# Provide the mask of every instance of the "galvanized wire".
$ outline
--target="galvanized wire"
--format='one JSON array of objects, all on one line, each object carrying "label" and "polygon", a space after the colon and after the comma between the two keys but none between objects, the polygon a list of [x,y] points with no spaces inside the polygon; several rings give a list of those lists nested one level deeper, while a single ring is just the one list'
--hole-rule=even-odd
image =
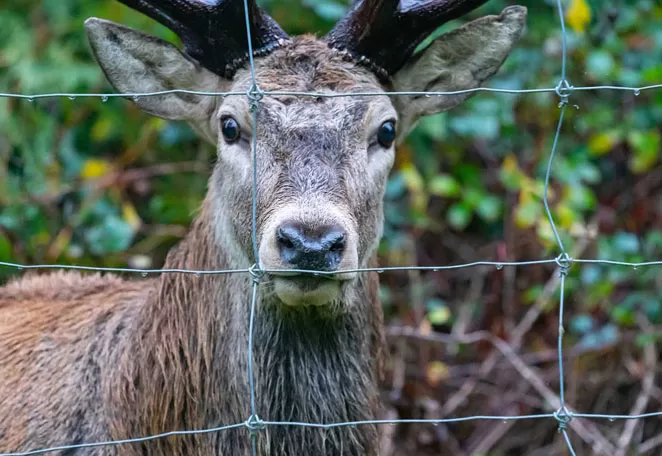
[{"label": "galvanized wire", "polygon": [[[611,421],[662,417],[662,411],[635,415],[616,415],[581,413],[570,411],[565,402],[565,381],[563,357],[565,282],[570,267],[575,264],[591,264],[637,268],[643,267],[662,266],[662,260],[640,262],[594,259],[573,259],[567,253],[549,207],[548,196],[552,168],[570,95],[575,91],[615,90],[632,92],[635,96],[646,90],[662,89],[662,84],[634,87],[608,85],[573,87],[566,78],[567,64],[567,47],[562,0],[557,0],[562,40],[561,78],[557,86],[552,88],[520,89],[480,88],[442,92],[379,92],[323,93],[288,91],[262,91],[258,85],[252,46],[247,0],[244,1],[249,60],[252,84],[248,92],[209,92],[177,89],[164,91],[116,94],[92,93],[54,93],[26,94],[0,93],[0,97],[26,100],[30,102],[45,98],[100,98],[103,103],[112,98],[130,98],[135,100],[144,97],[183,93],[202,96],[245,96],[249,99],[252,115],[253,176],[251,237],[255,263],[250,268],[221,270],[113,268],[50,264],[28,265],[0,261],[0,266],[21,270],[38,269],[52,269],[139,274],[144,277],[151,275],[172,273],[204,275],[248,273],[252,279],[251,303],[248,336],[248,368],[250,399],[250,416],[245,422],[201,430],[175,431],[144,437],[112,441],[59,446],[22,452],[4,453],[0,456],[23,456],[112,445],[137,443],[174,436],[215,433],[238,428],[248,428],[253,456],[257,454],[257,438],[259,431],[271,426],[310,427],[324,429],[370,425],[413,423],[437,425],[444,423],[455,423],[475,420],[508,421],[532,419],[554,419],[571,455],[576,455],[566,428],[573,418]],[[354,96],[439,96],[474,93],[487,92],[509,94],[554,93],[559,96],[560,114],[546,170],[543,201],[547,217],[560,253],[556,258],[514,262],[480,261],[455,265],[360,268],[330,272],[326,271],[262,269],[259,264],[256,225],[258,172],[257,161],[257,126],[259,105],[263,97],[282,95],[331,98]],[[560,287],[558,333],[557,345],[559,373],[559,408],[552,413],[527,415],[488,416],[482,415],[436,419],[409,419],[375,420],[329,423],[262,421],[257,414],[254,378],[253,353],[253,333],[260,279],[264,274],[282,272],[309,274],[324,276],[346,273],[413,271],[437,271],[476,267],[493,267],[498,268],[556,264],[560,273]],[[483,336],[468,334],[461,343],[471,343],[487,339]],[[489,340],[499,349],[500,342],[490,336]]]},{"label": "galvanized wire", "polygon": [[251,236],[254,258],[254,265],[250,268],[253,280],[248,340],[248,351],[247,355],[250,396],[250,410],[251,414],[247,422],[251,444],[252,456],[257,456],[257,433],[263,426],[256,410],[255,386],[253,360],[253,334],[255,315],[255,310],[258,293],[259,279],[261,274],[259,262],[259,252],[257,242],[257,137],[258,108],[262,98],[261,91],[257,83],[253,50],[248,1],[243,0],[249,60],[252,84],[246,95],[250,101],[250,109],[252,116],[252,137],[253,167],[251,203],[252,216],[251,221]]},{"label": "galvanized wire", "polygon": [[[253,275],[257,272],[261,274],[276,274],[283,273],[306,274],[317,276],[331,276],[345,274],[374,272],[381,273],[390,273],[414,271],[433,272],[480,267],[493,267],[499,270],[509,267],[523,267],[537,265],[549,265],[558,264],[559,257],[554,258],[526,261],[501,262],[497,261],[480,261],[447,265],[417,266],[373,267],[349,269],[340,269],[336,271],[322,271],[298,269],[277,269],[265,268],[258,271],[253,268],[218,270],[176,269],[146,269],[101,267],[59,264],[36,264],[32,265],[6,262],[0,262],[0,266],[20,271],[25,270],[70,270],[88,272],[127,273],[146,277],[161,274],[221,275],[226,274],[249,274]],[[585,258],[566,258],[574,264],[589,264],[607,266],[620,266],[635,269],[662,266],[662,260],[639,262],[633,262]]]},{"label": "galvanized wire", "polygon": [[[526,89],[515,89],[480,87],[476,88],[453,91],[385,91],[363,92],[339,92],[333,93],[289,91],[263,91],[259,92],[265,97],[274,96],[291,96],[325,98],[356,97],[370,97],[387,95],[392,96],[425,96],[429,97],[477,93],[482,92],[517,95],[539,93],[553,93],[557,91],[557,87]],[[59,92],[30,94],[0,93],[0,98],[10,98],[24,100],[31,102],[46,98],[66,98],[73,100],[80,98],[99,98],[103,103],[112,98],[121,98],[132,99],[173,94],[186,94],[202,96],[227,97],[236,96],[247,96],[246,92],[226,92],[200,91],[184,89],[173,89],[163,91],[120,93],[93,93]],[[572,87],[571,91],[603,91],[610,90],[631,92],[636,96],[643,92],[662,88],[662,83],[643,86],[624,86],[608,85]]]},{"label": "galvanized wire", "polygon": [[566,77],[567,55],[567,44],[562,1],[557,0],[557,7],[562,34],[562,55],[561,78],[557,86],[556,92],[560,99],[560,106],[561,110],[558,123],[550,153],[545,180],[543,199],[547,216],[560,250],[560,255],[557,260],[560,274],[560,290],[558,336],[557,348],[558,352],[559,380],[559,408],[554,416],[558,423],[558,430],[562,433],[565,442],[571,454],[575,456],[575,452],[567,432],[567,427],[572,419],[565,402],[565,382],[563,358],[563,340],[564,328],[563,324],[565,281],[571,263],[555,224],[548,202],[548,193],[551,170],[561,131],[563,125],[563,121],[572,87]]}]

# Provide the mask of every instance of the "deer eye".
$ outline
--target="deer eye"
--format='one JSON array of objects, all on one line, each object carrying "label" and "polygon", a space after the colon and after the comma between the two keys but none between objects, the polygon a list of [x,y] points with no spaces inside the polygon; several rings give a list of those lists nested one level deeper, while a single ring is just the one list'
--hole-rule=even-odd
[{"label": "deer eye", "polygon": [[388,120],[381,125],[378,131],[377,135],[377,139],[380,145],[385,148],[390,148],[393,144],[395,140],[396,136],[396,130],[395,121],[391,120]]},{"label": "deer eye", "polygon": [[237,121],[232,117],[228,116],[221,119],[221,127],[222,133],[224,138],[227,143],[233,143],[239,140],[241,135],[241,130]]}]

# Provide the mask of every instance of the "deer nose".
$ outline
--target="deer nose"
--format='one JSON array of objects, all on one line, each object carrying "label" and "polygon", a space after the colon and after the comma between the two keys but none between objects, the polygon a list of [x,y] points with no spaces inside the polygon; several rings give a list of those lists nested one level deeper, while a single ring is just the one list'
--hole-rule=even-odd
[{"label": "deer nose", "polygon": [[346,231],[338,225],[333,225],[312,229],[297,223],[286,222],[277,229],[276,236],[281,259],[285,264],[297,269],[316,271],[333,271],[339,268],[346,243]]}]

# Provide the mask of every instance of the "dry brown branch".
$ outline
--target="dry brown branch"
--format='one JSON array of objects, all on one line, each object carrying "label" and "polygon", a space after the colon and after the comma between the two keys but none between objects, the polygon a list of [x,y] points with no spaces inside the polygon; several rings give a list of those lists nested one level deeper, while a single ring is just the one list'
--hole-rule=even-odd
[{"label": "dry brown branch", "polygon": [[[494,423],[490,423],[490,429],[484,436],[481,431],[476,430],[469,439],[469,442],[475,442],[469,445],[469,454],[489,454],[490,450],[495,446],[512,427],[516,425],[516,421],[507,421],[503,422],[498,422],[495,426]],[[515,404],[512,404],[503,410],[506,415],[513,415],[517,413],[518,409]],[[525,394],[530,387],[527,383],[522,383],[518,385],[517,392],[519,394]],[[481,432],[480,436],[477,435]]]},{"label": "dry brown branch", "polygon": [[638,448],[637,454],[644,455],[656,449],[657,447],[662,446],[662,433],[656,436],[647,440],[641,444]]},{"label": "dry brown branch", "polygon": [[[490,342],[514,367],[522,378],[530,384],[543,398],[549,404],[559,404],[559,398],[552,390],[548,388],[545,381],[532,369],[524,363],[509,344],[485,331],[468,334],[464,336],[456,336],[437,333],[423,334],[413,328],[389,328],[389,336],[409,337],[430,342],[443,343],[475,343],[481,341]],[[609,456],[613,456],[615,449],[611,442],[603,435],[594,424],[586,420],[576,418],[569,422],[569,427],[590,446],[595,454]],[[572,408],[567,407],[572,414]]]},{"label": "dry brown branch", "polygon": [[[644,349],[644,359],[646,372],[642,381],[642,389],[630,411],[630,415],[639,415],[644,412],[649,402],[651,396],[651,392],[654,385],[657,356],[657,350],[654,343],[648,343]],[[630,446],[634,435],[635,430],[640,420],[638,419],[626,420],[624,426],[623,431],[617,443],[618,450],[615,456],[626,456],[627,450]],[[643,315],[639,314],[637,319],[640,327],[644,333],[650,333],[652,330],[651,325]]]},{"label": "dry brown branch", "polygon": [[[543,291],[534,304],[525,315],[512,333],[509,342],[514,350],[518,350],[521,346],[523,338],[529,331],[542,312],[548,305],[549,302],[560,283],[560,269],[556,268],[553,275],[546,284]],[[477,378],[466,382],[464,386],[447,401],[442,411],[442,416],[450,416],[459,406],[465,402],[474,389],[477,383]],[[581,256],[594,239],[594,235],[596,228],[596,221],[592,220],[588,225],[587,231],[590,235],[580,239],[577,243],[571,257]],[[488,375],[496,365],[501,355],[497,352],[492,352],[482,364],[480,376],[484,378]]]},{"label": "dry brown branch", "polygon": [[[380,428],[380,454],[384,456],[390,456],[394,455],[396,448],[394,441],[395,437],[396,425],[384,426]],[[386,420],[395,420],[399,418],[397,411],[390,406],[383,414],[381,419]]]}]

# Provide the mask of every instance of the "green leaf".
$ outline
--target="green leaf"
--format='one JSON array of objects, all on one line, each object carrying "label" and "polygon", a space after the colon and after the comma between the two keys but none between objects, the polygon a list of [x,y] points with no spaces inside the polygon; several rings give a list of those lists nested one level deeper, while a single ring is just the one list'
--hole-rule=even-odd
[{"label": "green leaf", "polygon": [[4,261],[6,262],[11,261],[12,257],[12,246],[8,239],[0,232],[0,261]]},{"label": "green leaf", "polygon": [[660,151],[661,143],[660,133],[655,130],[647,132],[633,131],[628,136],[628,142],[633,149],[634,155],[630,160],[630,167],[633,172],[640,173],[650,170],[656,163],[658,159]]},{"label": "green leaf", "polygon": [[422,118],[418,125],[417,129],[422,132],[432,140],[439,141],[446,139],[447,133],[447,123],[446,121],[447,117],[446,112]]},{"label": "green leaf", "polygon": [[536,223],[540,216],[541,212],[541,203],[537,201],[532,199],[533,200],[526,201],[518,205],[515,212],[515,221],[518,227],[523,228],[527,228],[532,226]]},{"label": "green leaf", "polygon": [[635,321],[635,316],[634,312],[630,309],[624,306],[617,306],[612,309],[611,313],[611,317],[613,321],[622,325],[628,325],[626,326],[634,325]]},{"label": "green leaf", "polygon": [[428,313],[428,318],[430,322],[434,325],[442,325],[446,323],[450,320],[451,314],[449,307],[440,307]]},{"label": "green leaf", "polygon": [[659,337],[660,336],[653,333],[646,333],[642,334],[637,334],[635,338],[635,342],[638,347],[642,348],[655,343]]},{"label": "green leaf", "polygon": [[342,4],[332,0],[306,0],[303,4],[313,9],[318,16],[325,20],[332,22],[338,21],[340,19],[345,15],[347,7]]},{"label": "green leaf", "polygon": [[428,310],[428,320],[434,325],[442,325],[448,323],[452,315],[451,311],[445,302],[439,299],[431,299],[426,303],[426,307]]},{"label": "green leaf", "polygon": [[492,195],[485,195],[480,201],[476,209],[477,214],[484,220],[488,222],[493,222],[497,220],[500,216],[502,212],[502,202],[500,198],[496,196]]},{"label": "green leaf", "polygon": [[615,63],[611,53],[605,50],[599,50],[589,54],[586,60],[586,67],[593,77],[601,79],[609,77],[615,66]]},{"label": "green leaf", "polygon": [[85,238],[89,246],[90,251],[98,255],[126,250],[130,245],[135,232],[131,225],[115,215],[110,215],[104,218],[103,223],[88,229],[85,233]]},{"label": "green leaf", "polygon": [[428,183],[428,192],[433,195],[444,197],[454,197],[459,195],[461,188],[458,182],[451,176],[447,174],[440,174],[433,177]]},{"label": "green leaf", "polygon": [[620,232],[615,235],[613,239],[614,245],[617,250],[623,253],[638,253],[640,245],[638,237],[632,233]]},{"label": "green leaf", "polygon": [[585,334],[592,330],[594,326],[594,322],[591,316],[586,314],[582,315],[579,315],[573,318],[570,323],[570,329],[573,333],[578,334]]},{"label": "green leaf", "polygon": [[470,207],[463,203],[454,203],[449,209],[447,215],[447,219],[450,225],[454,228],[458,230],[463,230],[471,222],[472,216],[472,212]]}]

